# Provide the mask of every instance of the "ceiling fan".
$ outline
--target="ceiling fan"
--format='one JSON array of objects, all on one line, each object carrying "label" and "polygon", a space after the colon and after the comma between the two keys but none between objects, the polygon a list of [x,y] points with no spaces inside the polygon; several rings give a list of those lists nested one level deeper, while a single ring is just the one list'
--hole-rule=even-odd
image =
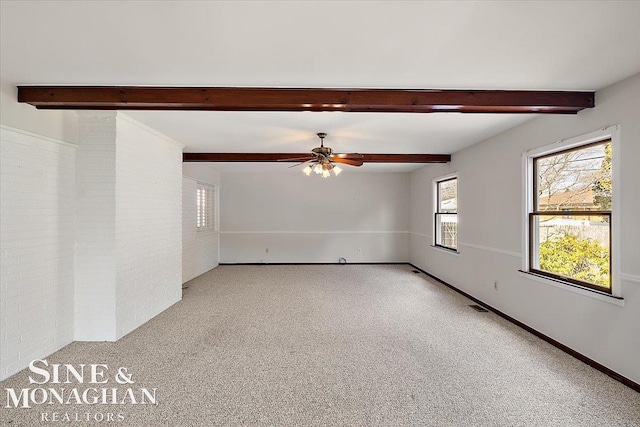
[{"label": "ceiling fan", "polygon": [[321,174],[324,179],[330,176],[330,171],[333,171],[336,176],[343,170],[334,163],[339,163],[358,167],[363,165],[364,155],[356,153],[333,153],[333,149],[324,146],[324,139],[328,134],[321,132],[316,134],[320,139],[321,143],[319,147],[313,148],[308,156],[292,159],[279,159],[282,161],[301,160],[301,162],[289,167],[296,167],[303,164],[310,163],[302,170],[306,175],[310,175],[313,171],[317,174]]}]

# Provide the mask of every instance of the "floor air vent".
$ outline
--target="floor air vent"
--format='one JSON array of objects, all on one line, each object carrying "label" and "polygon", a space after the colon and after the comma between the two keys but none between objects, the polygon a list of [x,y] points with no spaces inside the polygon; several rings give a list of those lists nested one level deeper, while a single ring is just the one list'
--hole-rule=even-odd
[{"label": "floor air vent", "polygon": [[478,312],[488,312],[488,310],[478,305],[474,305],[476,304],[472,305],[468,305],[472,308]]},{"label": "floor air vent", "polygon": [[412,270],[412,272],[416,274],[420,274],[420,271],[416,270]]}]

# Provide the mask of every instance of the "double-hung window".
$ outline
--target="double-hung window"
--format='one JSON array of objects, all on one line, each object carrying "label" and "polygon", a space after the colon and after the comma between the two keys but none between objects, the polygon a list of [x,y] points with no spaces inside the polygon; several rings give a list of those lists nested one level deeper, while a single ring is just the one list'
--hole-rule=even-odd
[{"label": "double-hung window", "polygon": [[458,203],[457,193],[458,181],[457,176],[450,176],[435,181],[435,191],[434,238],[434,245],[446,249],[457,251],[458,245],[458,228],[457,201]]},{"label": "double-hung window", "polygon": [[196,195],[196,223],[198,231],[212,230],[216,229],[215,207],[216,197],[216,187],[202,183],[198,183]]},{"label": "double-hung window", "polygon": [[616,218],[613,214],[613,189],[618,183],[613,179],[614,137],[617,138],[617,126],[527,153],[528,204],[526,263],[527,271],[564,283],[612,294],[613,288],[614,256],[613,247],[614,233],[612,229]]}]

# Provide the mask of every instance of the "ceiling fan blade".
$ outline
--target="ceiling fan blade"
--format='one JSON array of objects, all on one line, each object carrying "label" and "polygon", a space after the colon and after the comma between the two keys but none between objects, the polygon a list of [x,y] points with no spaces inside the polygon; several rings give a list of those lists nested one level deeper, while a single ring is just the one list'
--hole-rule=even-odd
[{"label": "ceiling fan blade", "polygon": [[277,161],[305,161],[312,160],[316,157],[315,156],[310,154],[310,155],[304,157],[294,158],[285,158],[277,159]]},{"label": "ceiling fan blade", "polygon": [[355,160],[360,160],[364,159],[364,155],[357,153],[338,153],[332,155],[332,158],[336,158]]},{"label": "ceiling fan blade", "polygon": [[332,162],[344,164],[358,167],[363,165],[363,160],[356,160],[348,159],[337,157],[333,157],[331,160]]},{"label": "ceiling fan blade", "polygon": [[302,162],[298,163],[288,167],[289,168],[291,168],[296,167],[309,162],[313,161],[315,159],[309,159],[307,160],[306,160]]}]

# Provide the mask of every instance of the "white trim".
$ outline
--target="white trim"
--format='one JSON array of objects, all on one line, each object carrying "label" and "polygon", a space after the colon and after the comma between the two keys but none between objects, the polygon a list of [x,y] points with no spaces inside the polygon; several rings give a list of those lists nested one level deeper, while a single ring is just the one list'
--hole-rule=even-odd
[{"label": "white trim", "polygon": [[304,231],[298,230],[284,231],[286,230],[279,231],[220,231],[220,234],[408,234],[408,231]]},{"label": "white trim", "polygon": [[[220,186],[218,183],[217,185],[213,185],[214,189],[215,204],[214,205],[214,229],[219,235],[220,229]],[[219,247],[218,249],[218,256],[219,254]]]},{"label": "white trim", "polygon": [[468,247],[476,249],[481,250],[492,252],[504,255],[521,258],[522,254],[523,253],[496,248],[480,245],[458,241],[458,246]]},{"label": "white trim", "polygon": [[528,272],[529,266],[529,214],[530,210],[533,206],[533,197],[532,192],[533,184],[532,180],[533,160],[528,154],[528,152],[524,152],[522,155],[522,183],[523,187],[522,192],[523,195],[521,209],[522,214],[521,217],[521,225],[522,235],[521,239],[522,245],[522,252],[521,269]]},{"label": "white trim", "polygon": [[620,140],[620,125],[615,125],[603,129],[602,131],[609,130],[612,147],[612,180],[613,184],[611,213],[612,217],[611,232],[611,237],[612,245],[611,250],[613,255],[611,261],[612,285],[612,294],[619,297],[622,297],[622,286],[620,281],[621,265],[621,225],[621,187],[622,177],[620,167],[622,163],[621,151],[622,147]]},{"label": "white trim", "polygon": [[[468,247],[480,250],[482,250],[519,258],[523,255],[518,252],[512,251],[491,247],[480,245],[464,242],[459,241],[458,246]],[[414,232],[409,231],[408,233],[417,236],[429,239],[433,237],[430,235]],[[450,252],[454,254],[461,253],[458,251],[449,250],[433,245],[429,246],[437,249],[441,249],[447,252]]]},{"label": "white trim", "polygon": [[218,235],[221,233],[217,230],[213,229],[207,229],[203,230],[198,230],[197,233],[197,237],[215,234],[219,234]]},{"label": "white trim", "polygon": [[[437,187],[440,182],[455,179],[457,180],[456,187],[457,187],[456,191],[458,191],[459,176],[459,172],[457,170],[437,177],[432,180],[432,210],[431,214],[432,220],[432,224],[431,229],[435,232],[436,228],[435,219],[435,214],[438,213],[438,194]],[[431,237],[431,247],[438,248],[437,241],[437,233],[435,233]],[[456,199],[456,215],[459,215],[459,196]],[[455,251],[454,254],[458,254],[458,251]]]},{"label": "white trim", "polygon": [[186,175],[182,175],[183,178],[186,179],[199,183],[211,186],[212,187],[216,187],[220,185],[221,184],[217,184],[206,181],[188,176]]},{"label": "white trim", "polygon": [[[221,258],[221,240],[222,240],[220,236],[222,232],[220,231],[219,222],[218,223],[218,228],[216,229],[217,239],[217,254],[216,267],[220,264]],[[219,218],[219,215],[217,215],[217,218]],[[219,213],[219,209],[218,207],[218,211]]]},{"label": "white trim", "polygon": [[625,303],[624,299],[617,298],[599,293],[588,290],[585,288],[574,286],[569,286],[563,283],[559,282],[537,275],[520,271],[519,273],[521,277],[532,280],[567,291],[579,294],[588,297],[622,307],[624,307]]},{"label": "white trim", "polygon": [[[522,233],[522,271],[529,271],[529,213],[533,211],[533,196],[532,192],[533,184],[533,158],[561,151],[579,147],[607,139],[611,139],[612,153],[612,178],[613,184],[612,201],[611,238],[613,243],[610,249],[613,255],[611,260],[612,270],[612,296],[622,297],[622,287],[620,281],[620,236],[620,187],[621,177],[620,168],[621,160],[620,125],[611,125],[589,133],[566,139],[560,140],[548,145],[526,151],[522,154],[523,170]],[[551,280],[552,284],[573,289],[575,287],[559,284]]]},{"label": "white trim", "polygon": [[[30,137],[39,139],[44,141],[58,144],[75,148],[79,147],[77,144],[68,142],[50,137],[39,134],[21,129],[5,125],[0,125],[0,130],[4,132],[10,132],[23,135]],[[11,142],[17,143],[21,142],[11,140]],[[12,138],[6,138],[10,140]]]},{"label": "white trim", "polygon": [[447,253],[450,255],[459,256],[460,254],[460,252],[456,249],[452,249],[454,248],[449,249],[446,247],[435,245],[430,245],[431,248],[441,252]]},{"label": "white trim", "polygon": [[614,134],[619,133],[620,125],[611,125],[591,132],[570,138],[557,141],[539,148],[529,150],[522,154],[528,157],[539,157],[559,151],[567,150],[603,140],[609,138],[613,138]]},{"label": "white trim", "polygon": [[429,239],[433,238],[432,237],[432,235],[425,234],[409,231],[408,233],[413,235],[423,237]]},{"label": "white trim", "polygon": [[187,146],[181,143],[158,131],[130,117],[123,113],[118,111],[116,117],[120,118],[141,129],[181,149],[182,150]]},{"label": "white trim", "polygon": [[640,275],[636,275],[625,273],[619,273],[618,277],[622,280],[630,282],[640,283]]},{"label": "white trim", "polygon": [[[201,227],[197,226],[197,232],[202,235],[206,234],[210,234],[213,232],[219,233],[219,193],[217,185],[212,185],[202,181],[196,180],[196,185],[197,191],[203,190],[207,192],[208,195],[208,190],[211,189],[213,193],[213,202],[211,206],[209,203],[210,199],[207,197],[205,198],[206,202],[204,209],[207,210],[207,205],[209,205],[211,211],[207,211],[213,214],[213,222],[210,226],[206,226]],[[197,205],[197,199],[195,204]],[[197,212],[196,217],[199,213]]]},{"label": "white trim", "polygon": [[459,173],[459,171],[455,170],[457,171],[450,172],[444,175],[439,176],[433,179],[434,182],[438,182],[443,181],[454,178],[457,178]]}]

